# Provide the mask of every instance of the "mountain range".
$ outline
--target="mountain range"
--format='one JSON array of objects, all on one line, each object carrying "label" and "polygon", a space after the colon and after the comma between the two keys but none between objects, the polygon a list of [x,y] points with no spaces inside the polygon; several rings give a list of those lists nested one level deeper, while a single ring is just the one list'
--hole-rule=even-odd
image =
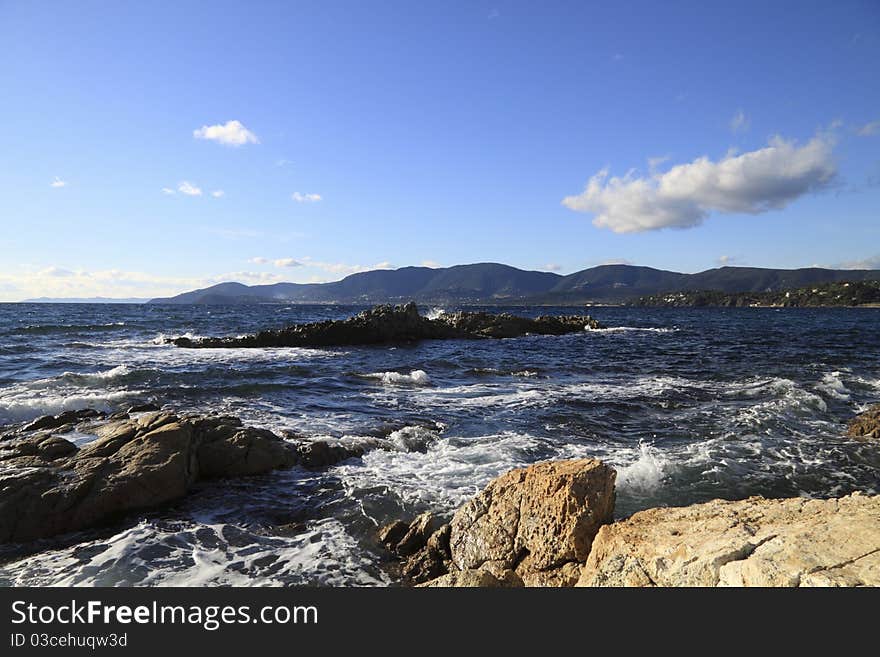
[{"label": "mountain range", "polygon": [[228,282],[166,298],[152,299],[149,303],[186,304],[330,303],[361,304],[409,301],[437,304],[485,304],[489,305],[546,304],[622,303],[639,297],[669,292],[710,290],[729,293],[775,291],[841,281],[880,280],[880,270],[840,270],[809,268],[791,270],[744,267],[724,267],[688,274],[623,264],[598,266],[564,276],[555,273],[523,270],[497,263],[478,263],[445,268],[405,267],[394,270],[377,270],[353,274],[339,281],[324,283],[280,283],[248,286],[237,282]]}]

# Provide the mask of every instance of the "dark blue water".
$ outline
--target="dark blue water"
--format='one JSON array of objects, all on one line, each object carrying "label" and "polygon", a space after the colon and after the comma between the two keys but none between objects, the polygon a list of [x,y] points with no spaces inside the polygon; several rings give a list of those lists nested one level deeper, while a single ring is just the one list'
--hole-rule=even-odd
[{"label": "dark blue water", "polygon": [[[494,341],[438,341],[409,346],[326,349],[183,350],[164,343],[164,338],[182,335],[235,335],[294,322],[346,317],[361,308],[332,306],[209,307],[0,304],[0,425],[88,406],[113,411],[147,400],[181,411],[223,411],[262,428],[294,430],[307,438],[385,436],[398,448],[379,451],[319,473],[295,469],[262,477],[207,485],[175,507],[132,518],[109,530],[4,550],[0,584],[389,584],[395,580],[373,538],[376,525],[428,509],[449,513],[496,475],[513,467],[550,458],[597,456],[618,467],[618,516],[648,507],[754,495],[830,497],[858,490],[880,493],[880,448],[843,437],[847,419],[880,397],[880,309],[650,309],[594,308],[591,313],[611,329],[559,337],[539,336]],[[515,308],[516,314],[571,313],[571,308]]]}]

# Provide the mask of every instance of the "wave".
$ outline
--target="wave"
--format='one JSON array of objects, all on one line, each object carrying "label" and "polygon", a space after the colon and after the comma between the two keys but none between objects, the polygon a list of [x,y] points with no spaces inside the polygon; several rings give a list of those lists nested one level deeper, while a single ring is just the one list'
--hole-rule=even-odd
[{"label": "wave", "polygon": [[816,385],[816,389],[835,399],[842,401],[850,401],[851,392],[844,384],[841,379],[841,371],[834,371],[824,374],[820,383]]},{"label": "wave", "polygon": [[123,364],[104,371],[88,373],[64,372],[60,378],[70,380],[79,383],[104,382],[130,375],[133,370],[128,366]]},{"label": "wave", "polygon": [[654,493],[659,488],[667,474],[671,464],[670,458],[652,445],[644,442],[640,442],[638,459],[626,465],[617,468],[617,487],[624,491],[641,495]]},{"label": "wave", "polygon": [[671,328],[663,327],[634,327],[621,326],[617,327],[595,328],[586,327],[586,331],[590,333],[605,334],[610,334],[634,332],[660,333],[662,334],[678,332],[680,329],[676,327]]},{"label": "wave", "polygon": [[402,385],[409,384],[419,386],[426,386],[430,384],[430,379],[427,373],[423,370],[412,370],[409,374],[403,374],[398,372],[390,371],[378,373],[371,373],[364,376],[367,378],[380,380],[383,384]]},{"label": "wave", "polygon": [[45,415],[54,415],[65,411],[91,408],[108,412],[115,410],[123,401],[132,398],[137,398],[145,394],[144,391],[136,390],[126,391],[65,394],[61,392],[45,392],[34,395],[34,390],[27,389],[13,391],[11,395],[0,390],[0,422],[17,422],[30,420]]},{"label": "wave", "polygon": [[439,434],[435,431],[422,426],[407,426],[400,429],[393,431],[386,439],[391,446],[400,451],[409,452],[425,452],[430,444],[436,443],[439,438]]},{"label": "wave", "polygon": [[434,320],[439,318],[447,313],[447,311],[441,307],[432,307],[429,311],[425,313],[424,317],[431,320]]}]

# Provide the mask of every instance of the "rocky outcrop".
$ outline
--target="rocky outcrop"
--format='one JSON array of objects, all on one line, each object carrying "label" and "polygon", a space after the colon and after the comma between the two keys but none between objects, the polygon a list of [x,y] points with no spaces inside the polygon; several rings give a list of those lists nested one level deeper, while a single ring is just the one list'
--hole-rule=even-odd
[{"label": "rocky outcrop", "polygon": [[[102,421],[98,412],[76,411],[48,416],[6,432],[0,441],[0,542],[21,542],[101,525],[130,512],[157,507],[183,497],[198,480],[255,475],[295,465],[311,468],[325,467],[362,454],[370,448],[386,446],[381,440],[367,441],[351,445],[321,441],[286,440],[269,431],[243,425],[238,418],[227,416],[178,415],[167,412],[145,412],[133,418],[124,413]],[[80,448],[65,438],[63,432],[74,428],[98,437]]]},{"label": "rocky outcrop", "polygon": [[418,516],[410,523],[397,520],[379,529],[377,537],[384,546],[401,559],[401,574],[410,581],[417,584],[431,580],[447,573],[450,557],[449,546],[450,524],[442,524],[434,514],[427,512]]},{"label": "rocky outcrop", "polygon": [[746,586],[779,587],[812,586],[880,586],[880,497],[854,494],[840,499],[818,500],[798,498],[777,500],[756,498],[733,502],[719,500],[680,508],[656,508],[637,513],[628,519],[600,528],[577,586]]},{"label": "rocky outcrop", "polygon": [[864,412],[858,415],[849,422],[847,436],[860,439],[880,439],[880,404],[873,406]]},{"label": "rocky outcrop", "polygon": [[614,506],[614,470],[596,459],[541,463],[508,472],[489,483],[483,491],[456,512],[450,524],[450,576],[443,580],[450,586],[466,580],[470,586],[476,579],[488,577],[475,571],[488,572],[496,579],[509,585],[519,582],[528,586],[561,586],[574,584],[579,574],[578,564],[586,560],[594,537],[601,526],[611,520]]},{"label": "rocky outcrop", "polygon": [[582,331],[587,328],[600,328],[600,323],[588,316],[544,316],[533,319],[513,316],[507,313],[461,312],[446,314],[434,319],[420,316],[415,302],[404,305],[381,305],[344,320],[332,320],[294,325],[278,330],[266,330],[253,335],[231,338],[212,338],[193,339],[182,337],[171,340],[176,346],[191,348],[292,347],[320,347],[412,342],[429,339],[467,339],[519,337],[528,334],[541,334],[558,335]]}]

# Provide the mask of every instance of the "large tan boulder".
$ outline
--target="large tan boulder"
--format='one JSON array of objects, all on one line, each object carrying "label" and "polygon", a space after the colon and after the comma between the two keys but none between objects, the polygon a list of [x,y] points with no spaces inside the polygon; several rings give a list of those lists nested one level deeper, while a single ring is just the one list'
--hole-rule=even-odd
[{"label": "large tan boulder", "polygon": [[601,526],[611,520],[613,512],[615,471],[598,460],[587,459],[541,463],[508,472],[489,483],[484,490],[458,510],[451,521],[450,550],[453,569],[459,571],[474,571],[488,564],[497,569],[514,571],[527,586],[570,585],[577,579],[578,571],[572,564],[583,561],[588,557],[593,539]]},{"label": "large tan boulder", "polygon": [[838,499],[814,500],[799,498],[774,500],[757,497],[735,502],[717,500],[680,508],[656,508],[637,513],[628,519],[600,528],[577,586],[880,586],[880,496],[867,496],[858,493]]}]

